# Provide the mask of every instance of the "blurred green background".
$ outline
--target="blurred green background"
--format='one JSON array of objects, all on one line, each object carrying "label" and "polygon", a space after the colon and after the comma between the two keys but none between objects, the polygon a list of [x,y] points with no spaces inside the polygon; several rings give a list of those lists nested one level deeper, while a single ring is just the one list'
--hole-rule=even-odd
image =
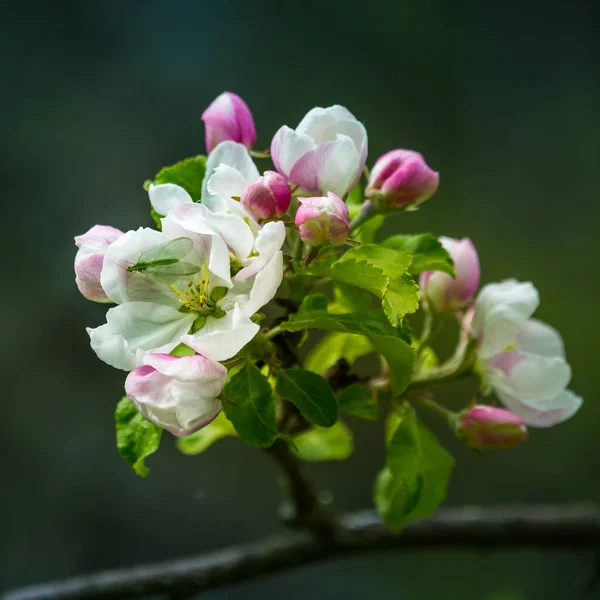
[{"label": "blurred green background", "polygon": [[[600,422],[598,351],[598,152],[600,136],[600,79],[598,67],[597,4],[587,1],[450,2],[439,0],[286,3],[264,0],[211,3],[187,1],[69,2],[19,2],[4,6],[0,21],[1,111],[0,162],[3,212],[2,383],[0,589],[97,570],[188,555],[255,538],[278,529],[276,469],[264,454],[227,439],[201,457],[180,457],[169,435],[150,464],[150,478],[139,480],[115,452],[112,411],[123,390],[124,374],[101,363],[90,349],[84,327],[103,323],[105,308],[80,298],[72,273],[73,237],[97,223],[128,229],[151,223],[142,182],[165,164],[205,151],[200,113],[224,89],[238,92],[253,109],[262,148],[281,124],[295,125],[312,106],[342,103],[368,126],[371,159],[394,147],[417,149],[441,175],[441,189],[419,212],[392,218],[387,232],[432,232],[471,237],[479,250],[485,283],[512,276],[536,283],[543,301],[537,315],[563,332],[574,374],[571,387],[587,400],[576,419],[548,431],[533,431],[529,442],[517,450],[475,456],[440,428],[441,439],[459,460],[447,503],[598,501],[600,457],[595,440]],[[562,600],[577,597],[573,584],[589,557],[585,553],[428,551],[411,554],[389,553],[316,566],[209,594],[205,598],[369,598],[469,600],[500,598]],[[381,424],[351,423],[357,433],[355,456],[344,464],[309,465],[310,474],[333,494],[336,507],[347,510],[370,506],[372,481],[383,461]],[[460,386],[440,399],[461,404],[468,399]]]}]

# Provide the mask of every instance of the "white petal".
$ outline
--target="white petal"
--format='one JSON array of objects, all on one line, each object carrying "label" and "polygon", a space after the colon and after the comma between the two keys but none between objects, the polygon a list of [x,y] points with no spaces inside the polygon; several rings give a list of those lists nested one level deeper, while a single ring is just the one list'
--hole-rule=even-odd
[{"label": "white petal", "polygon": [[543,356],[557,356],[565,358],[565,352],[563,340],[557,330],[550,326],[542,322],[535,319],[530,319],[524,323],[519,333],[517,340],[519,349],[526,353],[535,354]]},{"label": "white petal", "polygon": [[[227,287],[231,287],[229,252],[226,243],[208,220],[212,212],[201,204],[195,203],[177,207],[163,220],[163,231],[170,236],[177,237],[183,235],[191,238],[201,260],[207,261],[208,270],[224,281]],[[244,222],[244,228],[248,229]]]},{"label": "white petal", "polygon": [[259,253],[258,257],[252,259],[249,265],[236,274],[235,279],[239,281],[247,279],[255,275],[266,266],[281,248],[285,241],[286,231],[284,223],[280,221],[266,223],[260,231],[257,237],[255,245],[255,250]]},{"label": "white petal", "polygon": [[235,169],[239,172],[244,180],[248,183],[259,177],[259,172],[251,158],[246,147],[244,145],[231,141],[224,141],[217,145],[209,155],[206,164],[206,171],[202,187],[202,203],[212,209],[211,203],[214,196],[208,190],[208,183],[219,165],[226,165]]},{"label": "white petal", "polygon": [[240,260],[245,260],[252,251],[254,244],[254,235],[250,226],[243,218],[232,214],[225,214],[213,212],[204,206],[199,205],[204,212],[204,218],[209,225],[224,239],[227,244]]},{"label": "white petal", "polygon": [[357,121],[349,110],[340,105],[334,105],[326,108],[316,107],[308,112],[296,128],[296,132],[300,135],[306,134],[313,138],[317,144],[326,141],[335,140],[335,131],[332,137],[327,137],[327,133],[334,129],[337,123],[344,121]]},{"label": "white petal", "polygon": [[236,169],[225,164],[220,164],[216,168],[207,185],[208,192],[211,195],[229,199],[233,197],[241,198],[245,188],[248,183],[240,172]]},{"label": "white petal", "polygon": [[130,273],[126,269],[137,262],[142,253],[168,241],[169,237],[163,233],[147,228],[140,228],[136,231],[129,231],[111,244],[106,252],[100,279],[101,285],[110,300],[118,304],[134,301],[150,301],[176,307],[176,299],[167,282],[159,278],[148,276],[142,272]]},{"label": "white petal", "polygon": [[148,192],[150,201],[155,211],[162,216],[167,215],[171,209],[181,204],[192,203],[193,201],[191,197],[185,189],[175,184],[168,183],[156,185],[151,184]]},{"label": "white petal", "polygon": [[280,250],[261,271],[257,274],[247,302],[243,307],[244,314],[250,317],[273,298],[278,290],[283,278],[283,255]]},{"label": "white petal", "polygon": [[571,375],[571,368],[562,357],[546,357],[518,352],[520,360],[516,361],[508,374],[496,372],[489,378],[490,383],[494,389],[498,389],[511,396],[523,402],[535,402],[550,399],[562,393],[570,381]]},{"label": "white petal", "polygon": [[485,358],[489,358],[502,351],[509,345],[516,343],[516,336],[524,324],[531,316],[539,304],[539,295],[535,287],[530,283],[519,283],[513,280],[509,280],[501,283],[486,285],[479,294],[476,301],[476,308],[472,324],[472,333],[481,340],[480,355]]},{"label": "white petal", "polygon": [[87,329],[91,342],[91,346],[101,360],[118,369],[130,370],[139,365],[145,352],[169,352],[179,344],[180,337],[189,331],[196,315],[183,313],[173,308],[150,303],[130,302],[110,309],[107,313],[107,323],[95,329]]},{"label": "white petal", "polygon": [[209,317],[205,326],[193,335],[185,335],[181,338],[181,342],[193,348],[196,352],[216,361],[226,360],[236,355],[258,332],[260,327],[245,316],[237,304],[233,310],[220,319]]},{"label": "white petal", "polygon": [[546,428],[562,422],[568,419],[578,411],[582,404],[583,400],[568,389],[560,394],[553,398],[540,403],[532,404],[525,404],[506,394],[498,391],[498,395],[504,405],[510,410],[522,418],[527,425],[534,427]]},{"label": "white petal", "polygon": [[279,172],[288,177],[296,162],[304,155],[308,152],[315,149],[316,145],[313,139],[308,135],[299,134],[287,126],[283,126],[277,132],[273,138],[271,145],[271,153],[274,164]]}]

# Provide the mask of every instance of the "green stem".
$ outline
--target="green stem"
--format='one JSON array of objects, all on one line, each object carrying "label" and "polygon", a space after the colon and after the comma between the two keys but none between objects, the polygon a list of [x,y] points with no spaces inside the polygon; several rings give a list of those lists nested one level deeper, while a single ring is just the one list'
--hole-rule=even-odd
[{"label": "green stem", "polygon": [[277,325],[270,330],[264,334],[264,338],[268,340],[269,340],[280,334],[283,331],[280,325]]},{"label": "green stem", "polygon": [[416,401],[423,406],[443,417],[451,426],[454,426],[457,417],[456,413],[448,409],[442,405],[429,398],[425,396],[418,395],[414,395],[410,397]]},{"label": "green stem", "polygon": [[304,251],[304,244],[299,235],[295,242],[293,250],[293,254],[292,258],[294,262],[300,262],[302,259]]},{"label": "green stem", "polygon": [[351,232],[362,226],[372,217],[376,214],[373,206],[370,201],[366,200],[363,204],[359,212],[355,218],[351,221],[350,226],[350,230]]}]

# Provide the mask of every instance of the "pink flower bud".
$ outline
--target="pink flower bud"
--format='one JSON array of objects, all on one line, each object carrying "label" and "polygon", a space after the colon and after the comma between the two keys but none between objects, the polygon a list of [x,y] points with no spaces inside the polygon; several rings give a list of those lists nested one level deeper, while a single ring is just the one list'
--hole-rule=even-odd
[{"label": "pink flower bud", "polygon": [[130,372],[125,383],[125,391],[145,418],[160,427],[179,437],[188,436],[210,423],[221,412],[221,403],[218,398],[221,393],[227,377],[227,369],[222,365],[201,355],[195,355],[180,357],[158,353],[149,353],[144,356],[143,365]]},{"label": "pink flower bud", "polygon": [[528,439],[529,434],[523,420],[512,412],[491,406],[477,405],[467,411],[461,415],[458,427],[458,432],[469,447],[480,450],[512,448],[516,447]]},{"label": "pink flower bud", "polygon": [[439,240],[453,259],[456,275],[454,279],[448,274],[437,271],[423,272],[420,278],[420,286],[424,294],[438,311],[453,311],[461,307],[472,299],[479,285],[480,275],[480,268],[478,256],[475,248],[470,239],[466,238],[460,240],[441,236]]},{"label": "pink flower bud", "polygon": [[439,174],[428,167],[423,157],[420,153],[411,150],[397,149],[382,155],[377,161],[371,172],[365,195],[380,209],[400,209],[419,204],[431,197],[437,189],[439,184]]},{"label": "pink flower bud", "polygon": [[241,200],[243,205],[252,212],[257,219],[267,219],[275,216],[279,217],[285,214],[290,204],[291,198],[291,191],[286,179],[278,173],[273,171],[265,171],[264,175],[249,183],[244,190]]},{"label": "pink flower bud", "polygon": [[339,244],[345,241],[349,232],[349,212],[347,206],[341,198],[332,192],[328,192],[326,197],[298,198],[301,205],[298,209],[295,219],[295,223],[299,230],[301,239],[309,246],[317,246],[324,243]]},{"label": "pink flower bud", "polygon": [[255,143],[257,138],[253,117],[247,104],[236,94],[229,92],[224,92],[215,99],[207,108],[202,115],[205,126],[205,140],[207,151],[211,152],[220,142],[228,140],[241,143],[250,149]]},{"label": "pink flower bud", "polygon": [[100,278],[106,251],[111,243],[122,236],[123,232],[111,226],[96,225],[84,234],[75,237],[75,243],[79,249],[76,255],[74,265],[76,276],[76,283],[81,294],[88,300],[103,303],[111,303],[100,283]]}]

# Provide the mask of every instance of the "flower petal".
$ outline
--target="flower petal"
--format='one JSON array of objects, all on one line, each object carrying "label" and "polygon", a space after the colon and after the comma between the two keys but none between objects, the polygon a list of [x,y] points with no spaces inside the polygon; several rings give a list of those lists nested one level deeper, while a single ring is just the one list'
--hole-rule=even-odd
[{"label": "flower petal", "polygon": [[564,344],[561,336],[558,331],[549,325],[535,319],[529,319],[523,325],[518,335],[517,342],[520,349],[526,353],[550,357],[555,356],[565,358],[565,353]]},{"label": "flower petal", "polygon": [[148,191],[151,204],[155,211],[162,216],[167,215],[173,208],[182,204],[193,203],[192,198],[185,189],[175,184],[167,183],[156,185],[151,184]]},{"label": "flower petal", "polygon": [[539,304],[539,295],[535,287],[530,283],[520,283],[513,280],[508,280],[501,283],[485,285],[479,294],[476,301],[476,308],[471,327],[473,334],[482,341],[479,351],[481,357],[489,358],[505,350],[507,346],[516,343],[516,338],[521,328],[533,313]]},{"label": "flower petal", "polygon": [[113,308],[106,313],[107,323],[94,329],[88,328],[92,348],[101,360],[118,369],[130,370],[139,365],[145,352],[156,351],[169,352],[179,344],[180,337],[189,331],[197,315],[182,313],[171,307],[141,302],[130,302]]},{"label": "flower petal", "polygon": [[193,348],[196,352],[216,361],[226,360],[236,355],[258,332],[261,327],[254,323],[242,312],[239,305],[235,305],[234,310],[227,313],[223,318],[217,319],[209,317],[204,327],[192,335],[185,335],[181,338],[181,342]]},{"label": "flower petal", "polygon": [[250,317],[266,304],[276,295],[283,278],[283,255],[280,250],[271,259],[267,265],[261,270],[257,274],[247,302],[242,308],[245,315]]},{"label": "flower petal", "polygon": [[258,257],[251,259],[250,264],[237,273],[234,280],[241,281],[247,279],[255,275],[268,264],[275,255],[279,252],[285,241],[286,235],[285,225],[282,221],[268,222],[261,229],[256,239],[255,246],[255,250],[259,253]]},{"label": "flower petal", "polygon": [[162,354],[147,354],[144,359],[147,364],[136,369],[128,375],[125,385],[126,392],[144,416],[148,420],[178,436],[190,435],[213,420],[221,410],[221,405],[217,397],[221,392],[227,376],[227,370],[221,365],[199,355],[184,357],[178,357]]},{"label": "flower petal", "polygon": [[132,301],[153,302],[177,307],[177,301],[167,282],[157,277],[152,277],[140,272],[129,273],[126,269],[135,264],[142,253],[166,242],[170,239],[166,234],[148,228],[140,228],[136,231],[130,230],[110,245],[106,253],[100,277],[100,283],[109,299],[118,304],[122,304]]},{"label": "flower petal", "polygon": [[208,189],[208,184],[216,170],[220,165],[224,165],[234,168],[240,173],[246,184],[251,182],[259,176],[258,170],[244,145],[230,141],[224,141],[217,145],[213,151],[209,154],[206,164],[206,171],[202,187],[202,203],[212,210],[219,211],[219,206],[222,206],[222,199],[217,195],[212,195]]},{"label": "flower petal", "polygon": [[354,184],[357,169],[359,168],[360,158],[358,151],[352,139],[344,135],[338,135],[336,141],[322,142],[316,149],[305,154],[295,163],[289,175],[289,180],[293,183],[299,185],[309,193],[325,193],[330,191],[340,196],[344,196]]},{"label": "flower petal", "polygon": [[277,171],[288,178],[291,171],[297,161],[308,152],[315,149],[316,145],[313,139],[308,135],[299,134],[288,126],[282,126],[276,133],[272,140],[270,149],[272,159]]},{"label": "flower petal", "polygon": [[499,371],[489,375],[489,383],[495,389],[499,389],[521,401],[528,402],[546,400],[554,397],[561,393],[569,383],[571,376],[571,368],[562,357],[548,357],[527,354],[517,351],[519,359],[513,362],[507,374]]},{"label": "flower petal", "polygon": [[530,404],[523,403],[507,394],[498,391],[498,395],[503,404],[516,414],[522,418],[526,424],[533,427],[546,428],[562,422],[568,419],[578,411],[584,401],[570,390],[565,390],[555,397],[540,403]]}]

